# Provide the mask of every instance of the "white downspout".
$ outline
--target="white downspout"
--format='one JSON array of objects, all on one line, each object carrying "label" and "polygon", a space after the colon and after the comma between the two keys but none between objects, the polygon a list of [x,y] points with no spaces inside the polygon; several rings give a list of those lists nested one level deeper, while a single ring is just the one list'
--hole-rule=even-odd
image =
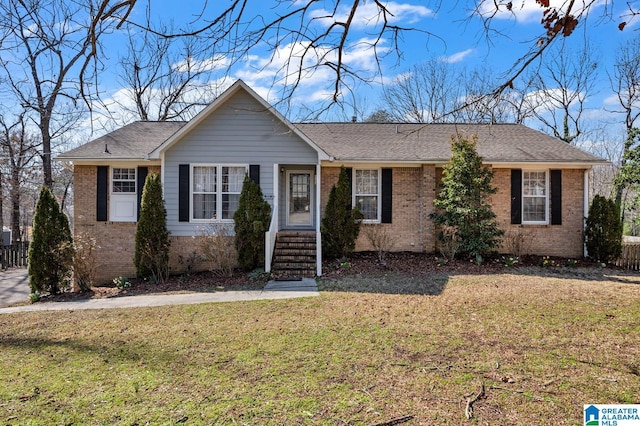
[{"label": "white downspout", "polygon": [[315,176],[316,184],[315,192],[316,204],[315,202],[316,208],[316,275],[321,277],[322,273],[322,241],[320,229],[321,219],[321,167],[319,162],[316,166],[316,172]]},{"label": "white downspout", "polygon": [[583,254],[586,258],[588,255],[586,244],[584,240],[584,236],[586,229],[586,219],[588,215],[589,205],[589,175],[590,169],[585,169],[584,173],[583,196]]},{"label": "white downspout", "polygon": [[273,164],[273,180],[272,178],[273,185],[272,217],[269,228],[265,234],[265,272],[271,272],[271,266],[276,237],[278,229],[279,205],[278,207],[279,193],[279,164]]}]

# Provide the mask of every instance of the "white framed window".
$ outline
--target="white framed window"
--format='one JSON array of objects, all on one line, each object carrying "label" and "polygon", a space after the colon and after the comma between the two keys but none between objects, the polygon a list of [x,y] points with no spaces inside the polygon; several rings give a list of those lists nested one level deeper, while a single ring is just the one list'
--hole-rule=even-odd
[{"label": "white framed window", "polygon": [[112,193],[136,193],[136,168],[129,168],[113,167],[112,170]]},{"label": "white framed window", "polygon": [[224,220],[233,220],[234,214],[238,207],[240,195],[244,178],[248,170],[246,166],[221,166],[222,184],[221,192],[222,198],[222,206],[221,218]]},{"label": "white framed window", "polygon": [[136,167],[111,167],[111,192],[109,206],[110,212],[109,217],[111,222],[135,222],[137,219],[137,212]]},{"label": "white framed window", "polygon": [[380,193],[381,189],[380,169],[354,169],[353,202],[354,207],[358,207],[364,217],[363,222],[375,223],[380,222],[381,201],[381,197]]},{"label": "white framed window", "polygon": [[548,186],[549,180],[547,171],[523,171],[522,180],[522,224],[548,224],[549,189]]},{"label": "white framed window", "polygon": [[217,211],[217,172],[218,168],[215,166],[192,166],[192,219],[197,220],[215,220],[218,218]]},{"label": "white framed window", "polygon": [[191,220],[196,221],[232,221],[234,213],[237,210],[244,177],[248,171],[248,165],[227,165],[195,164],[191,167]]}]

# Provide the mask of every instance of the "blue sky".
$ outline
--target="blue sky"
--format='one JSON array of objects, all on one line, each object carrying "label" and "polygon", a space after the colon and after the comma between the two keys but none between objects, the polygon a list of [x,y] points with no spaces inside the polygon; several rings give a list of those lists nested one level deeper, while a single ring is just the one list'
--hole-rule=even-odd
[{"label": "blue sky", "polygon": [[[474,1],[443,1],[437,10],[429,8],[437,2],[410,0],[396,0],[385,3],[393,14],[392,23],[421,30],[405,33],[399,43],[400,57],[390,54],[377,63],[372,50],[364,46],[374,36],[376,10],[373,1],[364,1],[354,21],[354,32],[347,44],[345,61],[367,79],[369,83],[351,82],[352,93],[342,96],[344,108],[334,107],[322,117],[328,120],[349,119],[356,112],[362,118],[381,105],[379,99],[383,84],[390,84],[396,76],[407,71],[413,65],[435,57],[470,69],[488,64],[495,73],[496,84],[500,84],[517,59],[523,56],[544,31],[540,22],[543,9],[533,0],[517,0],[513,2],[513,13],[503,12],[496,15],[490,37],[486,38],[481,19],[472,16],[470,7],[474,5]],[[602,118],[612,95],[607,75],[611,71],[615,51],[621,44],[638,35],[634,21],[621,32],[617,27],[627,9],[627,3],[595,0],[587,21],[583,21],[567,41],[577,51],[587,38],[597,53],[601,75],[597,93],[588,99],[587,105],[592,116]],[[284,45],[274,52],[269,50],[265,43],[260,43],[226,73],[226,58],[219,58],[217,74],[213,78],[217,83],[230,84],[238,78],[242,79],[270,102],[275,103],[280,100],[287,78],[283,78],[281,67],[292,52],[300,51],[300,44]],[[139,0],[130,19],[140,23],[144,23],[147,12],[154,22],[171,21],[175,28],[187,28],[201,13],[204,18],[213,16],[231,2],[191,0],[180,2],[177,8],[175,0]],[[325,67],[305,74],[292,100],[294,107],[288,116],[295,121],[301,108],[316,109],[326,104],[332,93],[332,75]],[[279,2],[253,1],[250,15],[270,17],[275,13],[284,13],[306,0]],[[116,58],[125,52],[124,39],[117,34],[112,34],[106,40],[109,71],[116,66]],[[125,88],[113,77],[115,73],[104,74],[101,80],[106,99],[121,96]],[[391,50],[391,39],[385,38],[379,43],[380,51]],[[313,8],[311,16],[319,17],[327,13],[321,7]],[[564,3],[560,0],[550,2],[558,7]],[[324,24],[320,19],[319,28]]]}]

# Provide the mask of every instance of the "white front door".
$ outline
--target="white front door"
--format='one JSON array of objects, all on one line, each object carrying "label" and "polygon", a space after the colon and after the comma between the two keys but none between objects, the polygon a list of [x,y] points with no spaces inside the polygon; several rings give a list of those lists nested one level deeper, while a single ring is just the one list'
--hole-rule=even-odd
[{"label": "white front door", "polygon": [[313,225],[313,215],[314,209],[313,205],[314,197],[313,189],[314,177],[312,171],[292,171],[287,171],[287,213],[286,218],[287,226],[298,227],[308,227]]}]

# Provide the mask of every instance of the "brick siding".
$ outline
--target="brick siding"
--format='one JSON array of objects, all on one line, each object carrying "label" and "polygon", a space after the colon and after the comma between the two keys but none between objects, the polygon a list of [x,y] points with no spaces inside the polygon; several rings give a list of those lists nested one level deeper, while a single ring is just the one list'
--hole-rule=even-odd
[{"label": "brick siding", "polygon": [[[562,171],[562,225],[510,225],[511,211],[511,169],[494,169],[493,186],[498,187],[498,192],[492,196],[492,204],[501,228],[506,232],[506,238],[523,234],[532,241],[528,246],[528,254],[578,258],[583,256],[583,182],[584,169],[566,169]],[[442,168],[424,164],[421,168],[393,168],[393,212],[391,224],[380,224],[396,239],[392,251],[420,251],[435,254],[437,245],[434,225],[429,216],[434,210],[433,204],[442,175]],[[322,193],[321,198],[323,215],[331,186],[337,182],[339,171],[338,167],[322,168]],[[361,233],[356,243],[356,251],[372,250],[367,236],[365,228],[372,225],[363,224]],[[504,241],[498,252],[508,253],[508,245]]]},{"label": "brick siding", "polygon": [[[393,168],[393,187],[392,222],[388,224],[363,224],[358,238],[356,242],[356,251],[366,251],[372,249],[369,239],[366,235],[368,227],[376,226],[381,227],[393,238],[393,251],[402,251],[429,252],[433,251],[434,244],[433,225],[429,215],[433,208],[433,201],[435,194],[434,178],[435,174],[435,167],[426,165],[421,167],[399,167]],[[321,184],[321,213],[324,218],[324,209],[328,201],[328,196],[332,186],[337,183],[340,167],[326,167],[322,169]]]},{"label": "brick siding", "polygon": [[[532,240],[527,254],[579,258],[583,256],[583,239],[584,203],[583,199],[584,179],[584,169],[562,169],[562,225],[511,225],[511,194],[510,189],[511,169],[494,169],[493,186],[498,187],[498,192],[492,196],[492,204],[501,228],[505,231],[507,239],[511,235],[523,234]],[[499,252],[505,253],[509,250],[504,242]]]},{"label": "brick siding", "polygon": [[[100,284],[110,283],[116,276],[135,277],[135,268],[133,263],[135,243],[136,222],[96,222],[96,190],[97,166],[91,166],[75,165],[74,170],[74,235],[89,235],[96,239],[96,243],[99,248],[96,252],[96,281]],[[148,173],[160,172],[160,166],[151,166]]]},{"label": "brick siding", "polygon": [[[495,169],[493,185],[500,190],[492,196],[493,207],[501,227],[510,235],[525,234],[533,239],[528,251],[532,254],[568,257],[581,257],[583,253],[583,170],[562,170],[562,225],[510,225],[511,194],[510,189],[510,169]],[[410,251],[432,253],[436,251],[435,227],[429,216],[434,210],[433,205],[442,170],[432,165],[424,165],[417,167],[393,167],[393,192],[392,223],[376,225],[383,227],[394,239],[393,251]],[[74,179],[75,203],[74,234],[92,234],[100,248],[97,254],[98,283],[110,282],[116,276],[136,276],[133,263],[136,223],[96,222],[96,166],[76,166]],[[185,265],[180,258],[186,259],[199,245],[196,237],[171,237],[170,262],[170,271],[177,274],[184,271]],[[331,187],[337,182],[340,167],[323,167],[321,178],[321,214],[323,215]],[[363,229],[356,243],[356,251],[372,250],[364,228],[371,225],[363,224]],[[195,270],[205,270],[210,266],[200,261]],[[149,167],[149,172],[159,172],[159,166]],[[503,244],[500,251],[506,253],[508,244]]]}]

